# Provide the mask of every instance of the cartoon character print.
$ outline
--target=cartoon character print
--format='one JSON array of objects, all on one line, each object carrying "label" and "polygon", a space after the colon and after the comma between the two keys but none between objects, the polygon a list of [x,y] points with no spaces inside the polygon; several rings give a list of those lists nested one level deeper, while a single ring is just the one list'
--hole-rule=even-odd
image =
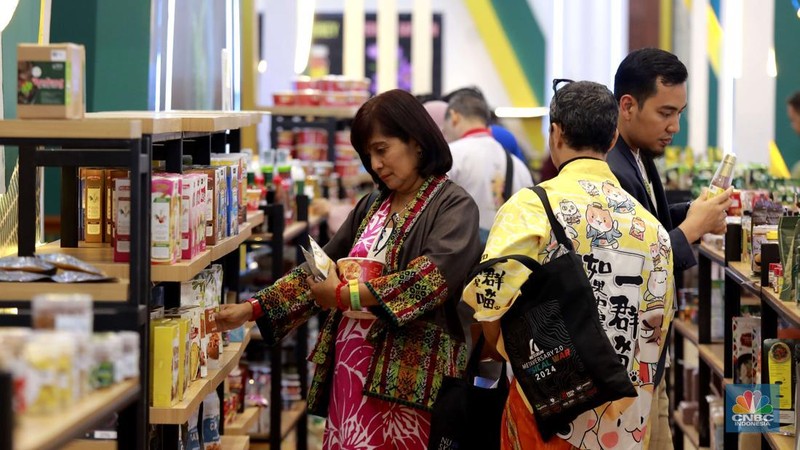
[{"label": "cartoon character print", "polygon": [[609,208],[614,210],[615,213],[626,213],[635,214],[635,205],[631,199],[624,190],[615,186],[611,181],[604,181],[602,185],[602,191],[606,196]]},{"label": "cartoon character print", "polygon": [[652,393],[646,389],[637,389],[638,397],[624,398],[614,402],[606,408],[600,417],[596,435],[598,442],[598,448],[605,450],[634,448],[642,445],[646,432],[652,398]]},{"label": "cartoon character print", "polygon": [[629,233],[631,236],[641,241],[644,241],[644,237],[646,229],[645,221],[639,217],[633,217],[631,227]]},{"label": "cartoon character print", "polygon": [[654,267],[656,269],[661,269],[661,262],[660,247],[659,243],[652,243],[649,248],[650,248],[650,254],[653,261]]},{"label": "cartoon character print", "polygon": [[637,359],[639,363],[639,369],[638,374],[639,382],[643,384],[653,384],[656,370],[661,354],[661,348],[663,333],[662,327],[664,320],[664,304],[659,301],[649,303],[646,310],[639,312],[639,335],[637,341]]},{"label": "cartoon character print", "polygon": [[562,430],[555,434],[556,436],[567,441],[575,447],[582,449],[600,449],[595,429],[598,422],[598,413],[593,409],[582,413]]},{"label": "cartoon character print", "polygon": [[647,290],[644,297],[644,300],[649,303],[650,302],[656,301],[664,303],[667,290],[667,285],[668,273],[662,269],[654,270],[650,273],[647,283]]},{"label": "cartoon character print", "polygon": [[584,180],[579,180],[578,182],[581,187],[590,195],[593,196],[597,196],[599,195],[599,191],[596,186],[596,185],[588,181]]},{"label": "cartoon character print", "polygon": [[[550,240],[547,246],[539,253],[548,255],[543,260],[543,264],[545,264],[556,257],[560,255],[559,250],[559,245],[552,229],[550,232]],[[581,244],[578,240],[578,232],[571,226],[566,224],[566,222],[561,212],[557,212],[556,217],[558,221],[564,228],[567,237],[572,241],[573,248],[576,252]]]},{"label": "cartoon character print", "polygon": [[671,251],[671,243],[669,234],[664,227],[659,225],[657,230],[659,250],[659,254],[667,261],[669,260]]},{"label": "cartoon character print", "polygon": [[559,203],[560,213],[567,225],[573,225],[580,224],[581,219],[579,211],[577,205],[573,202],[566,199],[562,199]]},{"label": "cartoon character print", "polygon": [[609,210],[604,210],[600,203],[595,202],[587,206],[586,214],[587,226],[587,233],[586,237],[592,240],[591,247],[611,248],[616,249],[620,246],[616,238],[622,237],[622,233],[618,229],[618,222],[613,219]]}]

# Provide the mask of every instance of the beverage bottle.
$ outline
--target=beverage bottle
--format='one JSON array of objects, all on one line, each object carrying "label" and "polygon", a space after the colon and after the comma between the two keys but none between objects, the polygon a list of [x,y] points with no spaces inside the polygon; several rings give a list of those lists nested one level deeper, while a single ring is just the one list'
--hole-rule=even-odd
[{"label": "beverage bottle", "polygon": [[708,191],[708,198],[713,197],[725,191],[729,187],[730,187],[733,176],[736,159],[735,155],[728,153],[725,154],[712,179]]}]

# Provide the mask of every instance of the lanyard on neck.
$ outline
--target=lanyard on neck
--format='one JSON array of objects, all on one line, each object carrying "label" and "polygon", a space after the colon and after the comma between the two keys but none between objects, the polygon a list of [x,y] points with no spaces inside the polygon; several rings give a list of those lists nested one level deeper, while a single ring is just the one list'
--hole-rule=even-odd
[{"label": "lanyard on neck", "polygon": [[491,136],[491,131],[487,128],[473,128],[464,133],[461,138],[476,137]]}]

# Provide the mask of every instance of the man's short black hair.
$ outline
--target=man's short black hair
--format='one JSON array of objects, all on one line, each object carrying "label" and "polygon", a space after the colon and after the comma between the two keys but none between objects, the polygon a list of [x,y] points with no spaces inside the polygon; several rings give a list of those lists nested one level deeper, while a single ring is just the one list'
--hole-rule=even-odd
[{"label": "man's short black hair", "polygon": [[636,99],[641,109],[645,101],[656,93],[658,81],[667,86],[679,85],[687,81],[688,75],[685,65],[672,53],[656,48],[643,48],[632,52],[626,56],[617,69],[614,85],[614,95],[618,103],[623,95],[630,95]]},{"label": "man's short black hair", "polygon": [[796,113],[800,114],[800,91],[797,91],[788,98],[787,103],[788,104],[793,108]]},{"label": "man's short black hair", "polygon": [[564,141],[574,150],[591,149],[605,154],[610,149],[615,137],[619,110],[618,105],[611,91],[604,85],[589,81],[577,81],[566,84],[555,92],[550,105],[550,124],[559,124],[563,132]]}]

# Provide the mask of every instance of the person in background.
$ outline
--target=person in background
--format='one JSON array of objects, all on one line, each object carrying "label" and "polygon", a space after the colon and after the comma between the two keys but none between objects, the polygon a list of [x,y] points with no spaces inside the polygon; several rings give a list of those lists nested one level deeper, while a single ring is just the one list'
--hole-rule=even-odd
[{"label": "person in background", "polygon": [[349,284],[341,282],[333,267],[325,280],[312,279],[305,263],[255,295],[248,303],[223,306],[216,321],[225,330],[255,319],[265,340],[273,345],[290,331],[321,310],[330,310],[309,360],[317,364],[308,399],[309,413],[327,417],[324,449],[425,449],[429,440],[430,412],[443,377],[461,377],[467,358],[463,332],[458,324],[456,309],[465,277],[478,260],[481,249],[478,239],[478,209],[469,194],[446,177],[453,158],[441,133],[419,101],[406,91],[390,90],[369,100],[358,111],[351,126],[351,142],[380,190],[360,200],[324,250],[335,261],[345,257],[369,258],[385,264],[382,276]]},{"label": "person in background", "polygon": [[506,128],[496,123],[492,123],[489,128],[492,135],[502,146],[506,151],[518,158],[527,166],[527,159],[523,153],[514,135]]},{"label": "person in background", "polygon": [[[690,245],[707,233],[724,234],[726,227],[726,210],[729,206],[732,188],[713,198],[708,198],[705,191],[691,203],[669,204],[654,159],[662,157],[673,136],[680,130],[679,119],[687,104],[687,69],[675,55],[660,49],[646,48],[632,52],[621,62],[615,75],[614,94],[619,106],[618,130],[619,138],[614,148],[609,152],[607,162],[619,183],[603,189],[603,194],[609,198],[629,193],[645,208],[659,219],[672,244],[675,271],[684,271],[697,263]],[[651,448],[672,448],[672,440],[668,420],[668,399],[662,369],[659,373],[660,378],[648,432],[651,437]]]},{"label": "person in background", "polygon": [[444,126],[445,119],[444,121],[446,111],[448,106],[447,102],[440,100],[430,100],[423,103],[423,106],[439,128],[441,130]]},{"label": "person in background", "polygon": [[[617,137],[617,105],[612,93],[602,84],[586,81],[553,80],[554,95],[550,105],[549,145],[554,164],[561,169],[556,177],[539,185],[546,191],[553,211],[578,255],[587,263],[584,268],[595,293],[602,325],[621,360],[625,362],[638,396],[607,403],[579,415],[575,420],[556,431],[556,436],[545,442],[518,383],[513,381],[502,420],[501,445],[503,449],[567,450],[572,448],[630,450],[646,448],[643,441],[653,391],[652,376],[657,362],[666,345],[665,335],[672,317],[673,287],[671,258],[657,258],[650,252],[650,243],[657,241],[666,255],[671,251],[669,239],[659,240],[661,228],[657,219],[635,199],[627,194],[612,198],[604,194],[605,186],[620,185],[605,160]],[[499,353],[507,360],[499,321],[517,299],[531,272],[515,260],[501,259],[509,255],[524,255],[544,264],[561,253],[541,200],[531,189],[522,189],[502,206],[491,230],[481,262],[501,258],[469,281],[462,297],[474,310],[474,317],[482,324],[487,343],[495,343]],[[617,280],[632,280],[623,287]],[[617,208],[621,199],[627,208]],[[490,274],[504,274],[499,280]],[[569,82],[557,90],[562,81]]]},{"label": "person in background", "polygon": [[793,130],[800,136],[800,91],[796,91],[787,101],[787,115]]},{"label": "person in background", "polygon": [[452,180],[463,187],[476,200],[480,213],[480,226],[482,243],[484,242],[499,207],[507,200],[503,195],[508,167],[507,161],[511,161],[511,193],[534,184],[530,172],[523,162],[514,156],[508,154],[493,137],[487,127],[490,114],[486,103],[483,97],[469,92],[459,92],[450,99],[445,115],[443,131],[445,137],[450,144],[450,148],[453,155],[453,168],[448,172]]}]

